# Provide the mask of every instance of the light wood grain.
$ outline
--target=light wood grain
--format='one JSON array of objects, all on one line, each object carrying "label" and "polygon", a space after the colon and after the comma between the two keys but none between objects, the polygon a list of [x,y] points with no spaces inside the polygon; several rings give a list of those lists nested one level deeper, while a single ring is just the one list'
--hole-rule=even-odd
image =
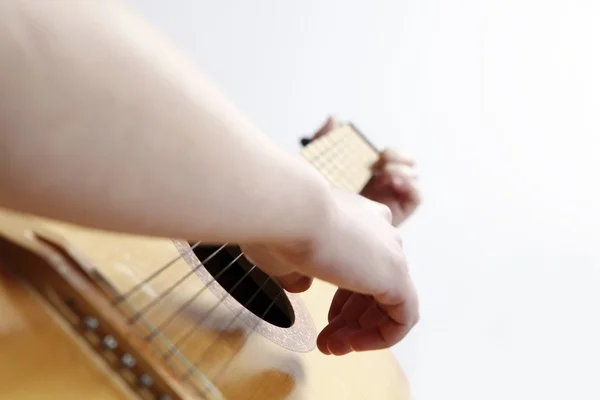
[{"label": "light wood grain", "polygon": [[69,330],[51,310],[43,306],[41,301],[24,286],[13,278],[5,274],[0,274],[0,317],[2,328],[0,328],[0,398],[19,400],[61,400],[65,399],[116,400],[132,399],[129,393],[96,358]]}]

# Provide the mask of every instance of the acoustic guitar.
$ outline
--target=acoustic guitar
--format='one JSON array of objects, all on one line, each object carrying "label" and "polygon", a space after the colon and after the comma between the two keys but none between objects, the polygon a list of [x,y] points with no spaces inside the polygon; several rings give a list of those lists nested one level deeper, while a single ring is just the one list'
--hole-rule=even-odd
[{"label": "acoustic guitar", "polygon": [[[352,354],[340,357],[322,355],[315,347],[317,332],[325,325],[330,302],[336,287],[319,281],[305,293],[297,295],[284,292],[274,278],[267,276],[247,260],[236,245],[211,246],[179,240],[131,236],[99,231],[0,210],[0,400],[91,400],[136,399],[159,400],[201,399],[298,399],[403,400],[409,398],[406,380],[390,350]],[[370,165],[377,159],[377,151],[352,125],[347,124],[305,145],[300,153],[333,184],[349,190],[359,191],[370,178]]]}]

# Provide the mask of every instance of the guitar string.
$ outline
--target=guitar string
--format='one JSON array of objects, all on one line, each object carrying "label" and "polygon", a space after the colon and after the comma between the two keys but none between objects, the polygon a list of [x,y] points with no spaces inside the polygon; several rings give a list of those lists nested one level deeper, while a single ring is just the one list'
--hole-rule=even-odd
[{"label": "guitar string", "polygon": [[[185,335],[170,346],[168,351],[162,354],[163,360],[167,362],[174,356],[180,352],[179,348],[183,342],[190,338],[193,333],[195,333],[197,327],[201,325],[215,311],[217,307],[225,301],[230,295],[228,292],[224,297],[219,300],[207,313],[189,329],[187,331]],[[243,312],[251,303],[262,290],[270,278],[270,276],[255,292],[252,297],[243,304],[243,308],[232,318],[224,329],[225,330],[229,329],[233,324],[241,315]],[[186,357],[185,360],[190,366],[185,373],[187,381],[192,374],[199,373],[198,366],[198,362],[192,364]],[[250,273],[257,266],[253,264],[253,267],[232,287],[231,291],[234,291],[235,289]],[[217,337],[201,354],[200,358],[215,344],[220,340],[220,336]],[[263,318],[271,307],[270,305],[261,318]],[[201,388],[196,387],[198,390],[204,390]],[[239,254],[243,256],[243,252]]]},{"label": "guitar string", "polygon": [[[228,367],[239,353],[240,349],[245,345],[251,336],[256,330],[259,324],[263,322],[264,318],[275,304],[279,297],[283,294],[284,290],[280,287],[276,296],[272,299],[270,303],[253,325],[243,341],[238,344],[235,349],[233,355],[217,371],[213,378],[210,379],[213,383],[219,379],[226,371]],[[181,378],[183,381],[188,380],[191,375],[198,370],[198,366],[206,354],[222,339],[218,335],[207,347],[196,360],[188,370]],[[224,330],[228,330],[239,318],[247,307],[256,297],[267,283],[267,282],[273,278],[269,276],[267,280],[260,286],[248,301],[244,304],[244,308],[240,309],[236,315],[232,318]],[[171,356],[183,342],[189,338],[197,326],[203,323],[206,318],[228,295],[236,289],[232,288],[228,294],[214,307],[209,311],[205,317],[189,330],[184,339],[175,344],[169,353],[167,358]],[[348,188],[353,186],[340,177]],[[236,285],[240,283],[246,276],[245,274]],[[205,394],[205,390],[201,389],[201,394]],[[324,158],[322,154],[319,154],[320,158]],[[257,267],[253,265],[251,270]],[[324,148],[323,153],[326,153]],[[244,254],[242,252],[240,256]]]},{"label": "guitar string", "polygon": [[[214,282],[220,276],[215,276],[216,279],[212,279],[206,286],[195,294],[182,306],[168,318],[168,321],[164,321],[159,327],[155,328],[152,333],[146,337],[149,339],[156,336],[160,331],[166,325],[171,321],[196,298],[201,294],[206,287]],[[323,159],[326,162],[336,161],[335,157],[337,154],[334,155],[334,158],[330,158],[323,155],[327,153],[331,155],[333,153],[326,148],[323,148],[321,153],[317,155],[319,159]],[[242,252],[234,261],[228,264],[225,268],[225,270],[227,269],[245,253]],[[352,185],[346,181],[341,175],[339,178],[348,188]],[[338,144],[341,140],[340,138],[334,142],[332,142],[331,146]],[[238,284],[246,277],[243,276]],[[222,271],[218,274],[221,274],[226,271]],[[234,288],[229,291],[233,292]],[[335,168],[336,172],[339,168]]]},{"label": "guitar string", "polygon": [[167,270],[169,268],[176,262],[187,254],[191,252],[198,246],[203,242],[198,241],[183,253],[179,255],[170,261],[143,280],[135,285],[122,295],[117,297],[114,301],[112,305],[117,306],[129,298],[129,297],[137,292],[151,281]]},{"label": "guitar string", "polygon": [[[283,288],[280,289],[276,296],[273,298],[268,306],[256,321],[243,340],[234,348],[233,355],[223,363],[212,378],[208,378],[212,385],[215,385],[218,380],[227,369],[227,368],[239,354],[240,350],[248,341],[250,337],[256,330],[259,324],[262,323],[265,317],[283,292]],[[189,376],[182,378],[184,382],[188,380],[190,375],[198,373],[198,369],[197,367],[206,353],[221,339],[218,336],[201,354],[198,358],[196,363],[191,366],[184,376],[187,375]],[[206,396],[207,392],[204,387],[193,385],[201,396]],[[238,319],[242,312],[241,311],[233,317],[226,329]],[[251,298],[248,302],[248,306],[252,300]],[[259,288],[256,293],[260,292],[261,288]]]},{"label": "guitar string", "polygon": [[[240,350],[248,341],[259,325],[263,322],[265,317],[271,309],[276,303],[278,299],[284,291],[284,290],[281,286],[276,296],[274,296],[267,308],[263,312],[250,329],[244,340],[239,343],[234,349],[233,354],[217,371],[210,379],[213,383],[217,382],[226,371],[228,366],[230,365],[239,354]],[[220,337],[216,337],[211,343],[201,354],[196,360],[192,366],[181,378],[184,381],[190,378],[189,377],[197,368],[206,354],[219,342]],[[256,297],[263,287],[272,277],[269,277],[253,295],[244,306],[247,307]],[[224,330],[229,329],[240,317],[244,310],[240,309],[236,315],[231,320]],[[352,190],[354,186],[346,180],[343,174],[337,177],[345,184],[346,188]],[[338,168],[336,168],[337,173]]]},{"label": "guitar string", "polygon": [[140,318],[149,312],[149,310],[159,303],[161,301],[177,287],[182,284],[185,280],[191,276],[198,270],[203,267],[206,263],[216,256],[219,252],[227,246],[227,244],[224,244],[215,251],[208,256],[203,260],[197,266],[193,268],[176,282],[169,287],[143,307],[137,310],[135,314],[128,320],[129,324],[133,324]]},{"label": "guitar string", "polygon": [[[150,339],[160,332],[161,328],[163,328],[186,308],[196,298],[209,286],[212,284],[236,262],[243,254],[242,252],[212,279],[207,284],[167,318],[161,325],[153,330],[146,338]],[[199,265],[182,278],[175,284],[169,288],[151,303],[139,310],[131,321],[133,322],[146,313],[154,305],[160,301],[180,284],[188,277],[189,277],[202,266]],[[165,270],[182,256],[180,256],[170,262],[158,271],[145,280],[145,283],[152,279]],[[227,245],[223,245],[203,261],[202,264],[206,263]],[[192,250],[200,243],[195,243],[190,250]],[[349,184],[341,176],[338,178],[342,179],[349,187]],[[129,291],[132,292],[136,289]]]},{"label": "guitar string", "polygon": [[[157,335],[164,327],[185,309],[196,298],[203,292],[206,287],[213,283],[217,279],[243,255],[243,251],[234,261],[230,263],[202,289],[195,294],[183,305],[162,323],[159,327],[153,329],[151,333],[147,337],[147,339],[151,339]],[[190,273],[183,278],[159,298],[154,303],[156,304],[186,278],[192,274]],[[153,304],[149,304],[145,309],[140,310],[133,320],[144,314]],[[213,256],[225,247],[223,246],[201,263],[206,263]],[[347,186],[351,186],[342,176],[339,177]],[[157,275],[156,273],[147,280],[152,279]],[[319,154],[319,158],[326,158],[321,154]],[[192,249],[198,245],[198,243],[191,247]],[[167,268],[161,268],[160,272],[163,271]],[[332,160],[326,159],[326,161],[334,161]],[[338,139],[334,144],[340,141]],[[198,269],[197,267],[192,273]],[[241,280],[237,283],[241,283]]]},{"label": "guitar string", "polygon": [[[210,379],[213,384],[217,382],[226,371],[228,367],[239,354],[242,347],[246,344],[250,337],[256,330],[259,324],[263,322],[265,317],[280,296],[284,291],[284,289],[280,287],[280,289],[276,296],[274,297],[269,305],[261,315],[256,321],[245,338],[235,349],[232,356],[218,369],[216,374]],[[350,190],[354,190],[358,184],[354,185],[350,184],[344,179],[343,174],[339,178],[343,180],[343,181]],[[241,310],[231,322],[230,325],[241,315]],[[202,390],[201,394],[205,394],[205,390]],[[201,355],[198,362],[196,364],[200,362],[202,355]],[[203,353],[206,353],[206,349]],[[216,342],[218,339],[214,341]]]},{"label": "guitar string", "polygon": [[[248,341],[250,337],[257,329],[259,324],[263,322],[265,317],[273,306],[275,305],[278,299],[284,291],[284,289],[280,287],[280,289],[276,296],[273,298],[268,306],[250,329],[244,340],[239,343],[235,348],[233,352],[233,356],[229,358],[226,362],[222,364],[215,374],[210,378],[211,382],[216,383],[226,371],[228,367],[234,360],[238,356],[241,349]],[[195,367],[200,363],[205,353],[209,351],[209,348],[215,345],[219,341],[218,337],[201,355],[194,364]],[[344,179],[344,176],[340,175],[339,177],[351,190],[353,185]],[[243,310],[241,310],[232,320],[229,325],[232,325],[240,316]],[[251,302],[255,296],[248,301]]]},{"label": "guitar string", "polygon": [[145,338],[146,341],[151,341],[159,334],[178,316],[183,313],[184,310],[191,305],[193,301],[197,298],[203,293],[234,265],[243,255],[243,253],[241,253],[229,263],[220,271],[208,282],[185,302],[173,312],[158,325],[154,328],[151,331]]},{"label": "guitar string", "polygon": [[[170,344],[168,351],[162,354],[163,360],[167,361],[177,353],[184,342],[191,338],[197,327],[203,324],[214,312],[239,286],[250,274],[257,266],[253,265],[230,289],[228,293],[224,296],[191,327],[187,331],[182,337],[178,338],[176,342]],[[226,266],[207,283],[201,288],[189,299],[166,319],[161,322],[160,326],[152,328],[150,333],[146,335],[145,339],[150,342],[156,337],[163,334],[164,327],[173,320],[203,292],[213,283],[242,257],[244,253],[241,252],[236,258]],[[134,317],[130,319],[130,323],[134,323],[143,318],[150,308],[159,302],[182,282],[209,261],[227,245],[223,245],[203,260],[195,267],[175,284],[170,287],[153,301],[135,312]],[[264,286],[271,277],[269,277],[244,305],[244,309],[251,303],[262,290]],[[199,372],[193,365],[188,372],[192,373]],[[241,315],[241,311],[230,322],[229,326]],[[144,280],[148,282],[159,274],[154,273],[152,278]],[[164,267],[158,271],[165,271]],[[172,260],[169,265],[173,264]]]},{"label": "guitar string", "polygon": [[[228,293],[224,296],[216,303],[197,321],[188,329],[184,335],[179,338],[170,346],[168,351],[162,355],[163,360],[167,361],[178,352],[180,347],[195,333],[197,328],[204,323],[229,296],[232,296]],[[249,276],[252,271],[257,267],[254,265],[241,277],[231,289],[230,292],[233,292],[243,282],[245,278]]]},{"label": "guitar string", "polygon": [[[144,317],[145,313],[144,312],[140,312],[131,304],[126,299],[135,293],[135,289],[128,291],[127,296],[121,296],[124,298],[119,302],[126,304],[134,312],[137,317],[136,324],[140,319],[144,324],[144,326],[152,332],[156,329],[152,323]],[[147,283],[165,271],[183,256],[191,251],[201,243],[197,242],[179,256],[170,261],[143,281]],[[234,264],[243,253],[221,271],[206,285],[201,288],[197,294],[198,295],[217,279],[219,275],[225,273],[227,268]],[[198,369],[194,369],[192,372],[194,376],[200,378],[200,382],[203,386],[210,387],[210,384],[203,382],[206,378],[204,376]],[[207,257],[203,262],[204,263],[208,262],[213,257],[223,249],[227,245],[223,245]],[[181,363],[190,364],[189,360],[182,354],[176,358]],[[167,343],[170,343],[169,338],[165,336],[160,331],[155,334],[157,337],[160,333]],[[192,272],[203,266],[201,262]],[[144,286],[141,285],[135,285],[140,289]],[[176,285],[174,285],[168,289],[173,290]],[[200,390],[197,384],[195,384],[196,389]],[[194,300],[191,298],[189,303]],[[191,275],[189,272],[187,276]],[[205,318],[209,316],[206,314]]]},{"label": "guitar string", "polygon": [[[164,356],[165,360],[171,358],[173,354],[177,353],[177,347],[187,340],[194,332],[196,328],[204,322],[214,311],[220,304],[228,298],[235,289],[249,274],[257,265],[253,265],[252,267],[217,304],[210,309],[186,334],[170,347],[169,351]],[[211,284],[243,255],[243,251],[235,260],[230,263],[221,271],[207,284],[189,299],[186,303],[173,313],[147,336],[147,340],[151,340],[161,333],[162,329],[167,325],[188,306]],[[146,313],[153,306],[159,302],[187,278],[200,268],[227,245],[223,245],[216,251],[204,260],[196,267],[164,292],[156,299],[135,314],[132,320],[134,322]],[[123,301],[132,295],[146,284],[168,269],[172,265],[186,254],[194,250],[201,242],[197,242],[184,252],[156,271],[143,281],[139,283],[118,299],[117,303]],[[240,317],[247,305],[251,303],[261,291],[265,284],[273,277],[269,277],[259,288],[246,303],[242,309],[233,317],[228,326],[232,326],[235,321]],[[282,293],[283,289],[278,293],[250,331],[246,340],[254,331]],[[218,337],[202,354],[197,362],[188,371],[185,375],[189,378],[190,374],[197,371],[196,367],[203,356],[220,338]],[[353,185],[346,181],[344,174],[336,175],[350,190]],[[323,154],[317,154],[319,158],[324,159]],[[325,161],[335,161],[326,159]],[[327,152],[324,149],[322,153]],[[335,168],[337,173],[338,168]]]},{"label": "guitar string", "polygon": [[271,301],[269,305],[261,315],[256,321],[252,327],[243,341],[241,341],[239,345],[235,347],[233,352],[233,356],[228,359],[217,371],[217,372],[210,380],[214,383],[216,383],[226,371],[228,367],[239,353],[244,345],[247,343],[251,335],[257,330],[258,326],[263,322],[265,317],[271,309],[276,303],[279,298],[283,293],[284,289],[281,287],[278,293]]},{"label": "guitar string", "polygon": [[[224,296],[189,329],[184,336],[179,338],[176,342],[170,345],[168,351],[162,354],[163,361],[168,361],[179,352],[181,345],[192,336],[198,326],[202,325],[213,313],[231,294],[257,266],[253,265],[234,285],[226,295]],[[184,361],[191,365],[181,378],[187,381],[193,375],[200,373],[198,366],[205,354],[209,352],[221,339],[221,334],[214,339],[201,354],[196,362],[192,363],[184,357]],[[243,306],[228,323],[224,330],[230,329],[248,307],[256,298],[261,293],[265,286],[273,278],[269,276],[243,305]],[[276,302],[279,297],[284,291],[281,287],[279,292],[271,301],[260,317],[250,330],[245,340],[240,345],[238,349],[245,343]],[[218,273],[211,281],[204,286],[187,301],[186,305],[188,305],[211,284],[215,281],[218,276]],[[149,342],[155,337],[163,333],[161,328],[154,328],[151,335],[147,335],[146,338]],[[214,252],[197,267],[193,269],[196,270],[226,246],[224,245]],[[231,267],[244,253],[240,251],[240,254],[222,270],[219,274],[224,273],[226,268]],[[185,305],[169,317],[170,320],[180,314],[180,310],[184,309]],[[233,361],[235,355],[225,362],[227,365]],[[199,390],[204,391],[204,389],[195,384],[194,387]],[[142,317],[144,313],[137,312]]]},{"label": "guitar string", "polygon": [[[206,389],[210,389],[214,386],[210,380],[202,373],[197,368],[194,372],[195,377],[199,379],[199,383],[204,387],[200,388],[197,382],[194,382],[194,387],[198,390],[202,390],[206,396]],[[189,364],[189,362],[185,356],[182,354],[177,356],[179,363],[185,363]],[[149,321],[142,317],[141,320],[146,328],[150,329],[153,325]],[[131,311],[135,311],[135,307],[127,302],[124,303],[133,310]],[[168,342],[168,338],[164,337],[163,338]],[[172,367],[172,363],[169,363],[169,366]]]},{"label": "guitar string", "polygon": [[[222,331],[228,331],[239,318],[245,310],[259,294],[267,283],[273,278],[269,276],[260,286],[253,294],[244,304],[244,308],[240,308],[240,309],[229,322]],[[218,343],[221,339],[219,334],[201,353],[196,359],[193,363],[192,367],[189,368],[187,372],[180,377],[183,382],[187,381],[191,375],[201,362],[207,352],[212,349],[212,347]]]}]

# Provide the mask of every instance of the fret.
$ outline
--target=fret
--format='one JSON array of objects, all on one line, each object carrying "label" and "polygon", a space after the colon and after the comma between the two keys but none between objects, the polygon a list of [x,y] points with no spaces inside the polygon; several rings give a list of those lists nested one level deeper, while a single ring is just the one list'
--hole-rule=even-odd
[{"label": "fret", "polygon": [[369,143],[364,138],[352,125],[346,124],[311,142],[301,150],[301,155],[310,163],[333,185],[342,189],[359,192],[371,177],[371,167],[377,160],[379,152]]}]

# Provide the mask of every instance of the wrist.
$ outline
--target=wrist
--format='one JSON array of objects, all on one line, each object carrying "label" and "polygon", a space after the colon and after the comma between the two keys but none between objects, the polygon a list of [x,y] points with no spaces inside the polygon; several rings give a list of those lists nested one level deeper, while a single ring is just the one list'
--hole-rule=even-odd
[{"label": "wrist", "polygon": [[[288,254],[294,257],[296,263],[301,260],[300,264],[309,264],[313,262],[315,256],[324,245],[324,239],[328,234],[337,209],[333,187],[311,166],[302,161],[304,180],[303,190],[300,194],[302,199],[301,210],[295,210],[290,206],[290,213],[297,213],[296,224],[292,229],[295,231],[294,238],[281,236],[282,241],[278,244]],[[291,200],[290,204],[296,202]]]}]

